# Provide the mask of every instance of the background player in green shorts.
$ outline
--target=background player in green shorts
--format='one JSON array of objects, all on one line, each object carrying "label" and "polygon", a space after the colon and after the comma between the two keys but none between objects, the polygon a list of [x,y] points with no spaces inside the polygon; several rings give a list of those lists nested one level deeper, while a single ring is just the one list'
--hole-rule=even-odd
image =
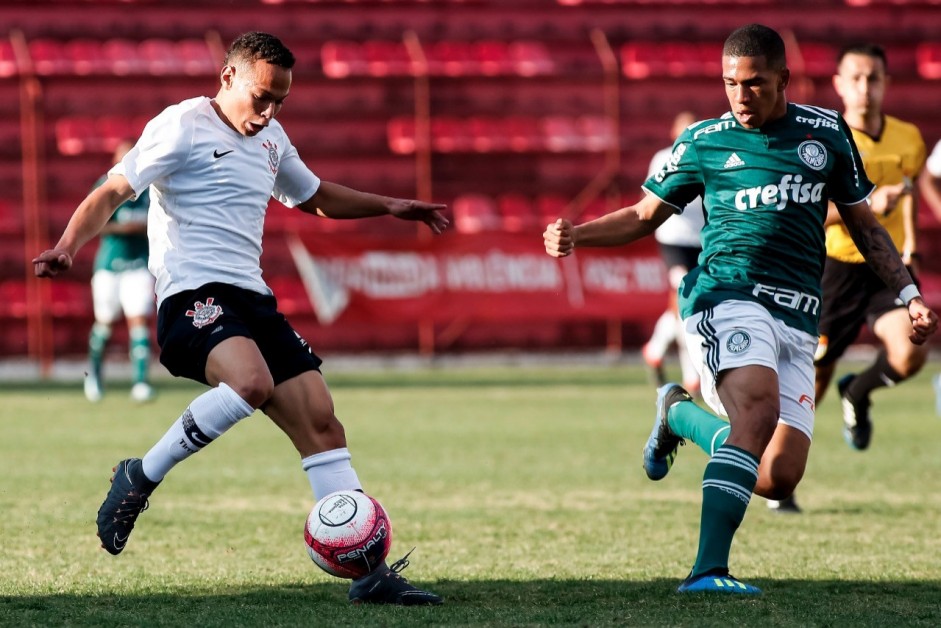
[{"label": "background player in green shorts", "polygon": [[671,383],[659,388],[655,423],[644,452],[644,469],[654,481],[666,477],[680,443],[691,439],[711,456],[704,473],[700,538],[696,562],[678,592],[760,593],[759,589],[728,575],[730,545],[753,493],[775,500],[790,496],[804,472],[812,436],[814,404],[814,354],[820,305],[820,281],[825,253],[824,230],[828,199],[834,201],[858,248],[886,284],[908,304],[912,342],[921,343],[937,329],[937,316],[926,306],[885,230],[875,220],[867,199],[873,187],[866,176],[848,128],[835,111],[787,103],[785,92],[790,77],[782,38],[770,28],[755,23],[735,30],[724,43],[721,72],[731,110],[721,117],[692,125],[677,140],[669,163],[643,185],[647,195],[640,202],[576,227],[564,219],[549,225],[543,235],[547,253],[559,257],[571,254],[576,247],[624,245],[648,234],[699,194],[707,215],[700,266],[688,274],[680,288],[680,312],[685,321],[689,350],[700,357],[703,398],[716,412],[729,416],[728,423],[697,406],[681,386]]},{"label": "background player in green shorts", "polygon": [[[95,321],[89,335],[89,370],[84,382],[84,392],[89,401],[98,402],[103,396],[102,369],[106,345],[112,334],[112,326],[123,313],[128,326],[129,354],[132,371],[131,399],[140,402],[149,401],[153,396],[153,390],[148,381],[148,369],[150,358],[149,319],[154,310],[154,279],[148,270],[147,214],[150,202],[149,192],[144,191],[135,199],[129,200],[120,205],[102,230],[100,243],[94,262],[92,287]],[[116,148],[113,163],[118,163],[133,146],[133,141],[124,141]],[[95,189],[106,180],[104,175],[95,184]]]}]

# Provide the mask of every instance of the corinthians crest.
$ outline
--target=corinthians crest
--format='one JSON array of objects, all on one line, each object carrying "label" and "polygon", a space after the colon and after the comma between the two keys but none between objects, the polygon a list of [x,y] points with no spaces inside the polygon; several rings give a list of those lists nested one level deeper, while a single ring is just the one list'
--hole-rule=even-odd
[{"label": "corinthians crest", "polygon": [[267,140],[261,145],[268,150],[268,162],[269,168],[273,174],[277,175],[280,161],[280,157],[277,150],[277,145],[270,140]]},{"label": "corinthians crest", "polygon": [[193,318],[193,325],[198,328],[201,328],[212,323],[219,318],[223,312],[221,306],[213,305],[214,297],[208,297],[205,303],[198,301],[194,302],[194,309],[186,311],[186,316]]}]

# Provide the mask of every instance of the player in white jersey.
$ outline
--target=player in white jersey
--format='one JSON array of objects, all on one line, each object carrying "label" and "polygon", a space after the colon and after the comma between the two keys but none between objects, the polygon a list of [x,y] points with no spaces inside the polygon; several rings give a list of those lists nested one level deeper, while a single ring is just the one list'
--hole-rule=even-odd
[{"label": "player in white jersey", "polygon": [[[659,318],[652,334],[642,350],[643,358],[657,385],[662,387],[666,382],[663,367],[663,358],[671,345],[676,343],[682,377],[683,387],[695,395],[699,389],[699,376],[685,346],[685,331],[677,310],[677,291],[684,276],[698,264],[698,257],[702,250],[700,234],[704,224],[704,216],[701,197],[697,197],[685,207],[681,213],[672,216],[657,228],[654,235],[667,270],[670,290],[668,307]],[[675,141],[686,128],[697,120],[690,111],[683,111],[675,116],[671,131],[671,139]],[[648,178],[661,170],[672,155],[672,145],[658,151],[651,160],[647,174]]]},{"label": "player in white jersey", "polygon": [[[320,370],[321,361],[278,311],[273,294],[263,280],[259,263],[265,213],[270,197],[315,216],[347,219],[386,215],[424,223],[436,234],[448,226],[441,205],[364,193],[319,179],[306,167],[275,117],[290,92],[294,56],[274,35],[249,32],[235,40],[227,52],[220,75],[220,89],[214,98],[195,98],[167,108],[147,125],[138,143],[110,173],[107,181],[80,204],[57,245],[34,258],[35,275],[49,278],[69,269],[79,248],[99,232],[118,205],[150,188],[152,200],[148,221],[150,244],[149,268],[155,277],[159,308],[157,329],[162,361],[173,374],[205,383],[213,388],[196,398],[144,457],[123,460],[116,466],[111,488],[98,513],[98,531],[103,547],[112,554],[120,553],[148,499],[168,471],[260,408],[288,435],[297,450],[316,499],[341,489],[362,490],[347,448],[344,430],[334,413],[333,402]],[[417,588],[384,563],[351,584],[349,596],[352,603],[439,604],[442,598]]]},{"label": "player in white jersey", "polygon": [[[934,147],[926,162],[924,175],[919,178],[919,188],[927,204],[940,222],[941,220],[941,141],[938,141]],[[932,378],[936,399],[936,412],[941,417],[941,374],[937,374]]]}]

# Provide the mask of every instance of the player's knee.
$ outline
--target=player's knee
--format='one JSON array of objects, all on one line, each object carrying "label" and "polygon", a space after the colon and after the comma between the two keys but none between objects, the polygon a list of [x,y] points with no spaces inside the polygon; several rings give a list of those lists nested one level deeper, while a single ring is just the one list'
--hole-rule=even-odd
[{"label": "player's knee", "polygon": [[897,372],[903,379],[907,379],[917,374],[922,368],[926,362],[927,356],[927,352],[919,349],[922,347],[917,347],[916,350],[909,351],[907,355],[903,356],[893,364],[890,358],[890,363]]},{"label": "player's knee", "polygon": [[314,431],[319,434],[329,434],[345,438],[345,429],[334,413],[332,408],[313,408],[308,413],[311,425]]},{"label": "player's knee", "polygon": [[274,383],[270,373],[266,372],[257,371],[242,377],[234,381],[226,382],[235,393],[254,408],[259,408],[271,397],[274,391]]}]

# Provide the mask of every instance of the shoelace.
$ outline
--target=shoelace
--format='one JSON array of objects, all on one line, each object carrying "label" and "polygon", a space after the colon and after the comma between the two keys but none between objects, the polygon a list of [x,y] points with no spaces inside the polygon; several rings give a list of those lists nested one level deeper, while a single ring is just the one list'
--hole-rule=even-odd
[{"label": "shoelace", "polygon": [[398,574],[410,565],[408,558],[410,555],[416,548],[414,547],[401,558],[392,563],[390,569],[393,573]]},{"label": "shoelace", "polygon": [[[139,493],[131,492],[127,496],[122,502],[121,506],[130,505],[133,507],[126,509],[118,508],[115,513],[115,523],[119,522],[123,523],[128,527],[132,527],[140,513],[141,513],[149,508],[149,501],[146,496],[142,497]],[[122,517],[118,517],[122,513],[127,513]],[[143,504],[141,507],[141,501]]]}]

